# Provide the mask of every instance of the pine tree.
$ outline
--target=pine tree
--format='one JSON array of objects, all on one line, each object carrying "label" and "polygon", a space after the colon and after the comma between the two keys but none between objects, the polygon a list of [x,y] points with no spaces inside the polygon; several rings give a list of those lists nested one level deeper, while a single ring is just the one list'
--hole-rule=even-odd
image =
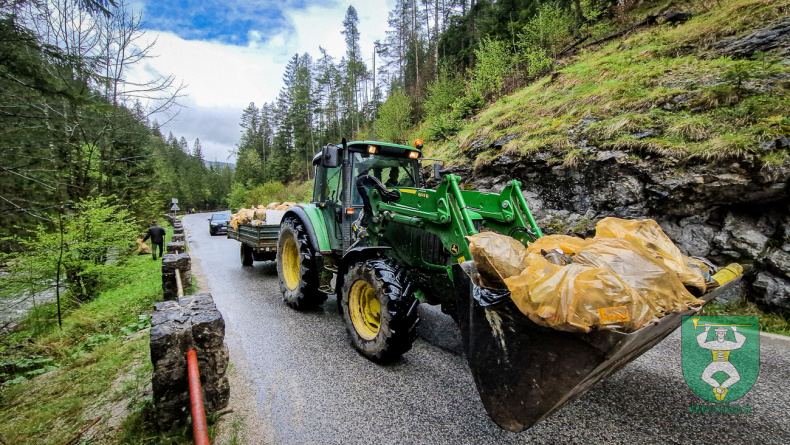
[{"label": "pine tree", "polygon": [[193,151],[192,153],[193,157],[200,161],[201,164],[205,163],[204,162],[204,156],[202,150],[202,146],[198,137],[196,139],[193,146]]}]

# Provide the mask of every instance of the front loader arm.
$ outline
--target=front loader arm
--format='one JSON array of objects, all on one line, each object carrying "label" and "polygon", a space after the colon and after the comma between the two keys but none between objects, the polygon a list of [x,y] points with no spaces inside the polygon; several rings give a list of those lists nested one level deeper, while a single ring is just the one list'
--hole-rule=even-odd
[{"label": "front loader arm", "polygon": [[459,186],[460,178],[454,174],[445,175],[436,190],[399,187],[400,196],[396,201],[360,177],[357,186],[365,189],[360,191],[365,198],[366,212],[369,206],[372,214],[369,220],[368,230],[374,233],[383,231],[384,226],[390,222],[420,228],[439,236],[444,246],[458,263],[471,259],[466,236],[477,234],[480,228],[485,227],[514,237],[526,245],[527,241],[533,241],[542,235],[521,192],[519,181],[511,181],[499,194],[470,191],[462,191]]}]

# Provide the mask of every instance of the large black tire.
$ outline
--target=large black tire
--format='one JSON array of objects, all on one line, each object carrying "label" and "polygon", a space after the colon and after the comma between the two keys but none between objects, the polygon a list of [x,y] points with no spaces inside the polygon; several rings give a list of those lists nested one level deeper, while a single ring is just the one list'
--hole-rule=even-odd
[{"label": "large black tire", "polygon": [[305,310],[314,308],[320,305],[327,299],[326,295],[318,290],[319,285],[318,280],[319,273],[314,250],[310,244],[305,228],[300,221],[290,218],[282,221],[278,240],[276,258],[280,289],[285,303],[292,308],[298,310]]},{"label": "large black tire", "polygon": [[253,265],[253,253],[252,248],[240,242],[240,259],[242,267],[248,267]]},{"label": "large black tire", "polygon": [[405,271],[397,267],[393,261],[381,259],[373,259],[363,262],[358,262],[349,269],[344,278],[340,300],[343,314],[352,343],[359,352],[371,360],[379,362],[391,362],[397,360],[401,355],[410,350],[417,335],[416,329],[420,319],[417,311],[418,301],[406,285]]}]

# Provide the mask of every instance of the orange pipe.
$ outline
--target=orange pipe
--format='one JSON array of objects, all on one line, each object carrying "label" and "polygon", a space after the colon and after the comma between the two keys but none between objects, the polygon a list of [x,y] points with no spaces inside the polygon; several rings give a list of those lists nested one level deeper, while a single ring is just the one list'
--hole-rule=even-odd
[{"label": "orange pipe", "polygon": [[187,353],[187,358],[189,387],[193,425],[193,433],[195,441],[195,445],[210,445],[205,413],[203,402],[202,391],[199,374],[196,351],[190,349]]}]

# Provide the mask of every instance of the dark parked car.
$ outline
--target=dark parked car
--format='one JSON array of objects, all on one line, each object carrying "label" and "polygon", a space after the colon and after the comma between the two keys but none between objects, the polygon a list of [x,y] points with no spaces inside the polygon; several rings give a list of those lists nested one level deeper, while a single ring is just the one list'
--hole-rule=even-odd
[{"label": "dark parked car", "polygon": [[230,218],[230,212],[229,211],[225,212],[220,212],[212,214],[211,218],[208,219],[209,223],[209,230],[211,236],[216,235],[220,233],[227,233],[228,225]]}]

